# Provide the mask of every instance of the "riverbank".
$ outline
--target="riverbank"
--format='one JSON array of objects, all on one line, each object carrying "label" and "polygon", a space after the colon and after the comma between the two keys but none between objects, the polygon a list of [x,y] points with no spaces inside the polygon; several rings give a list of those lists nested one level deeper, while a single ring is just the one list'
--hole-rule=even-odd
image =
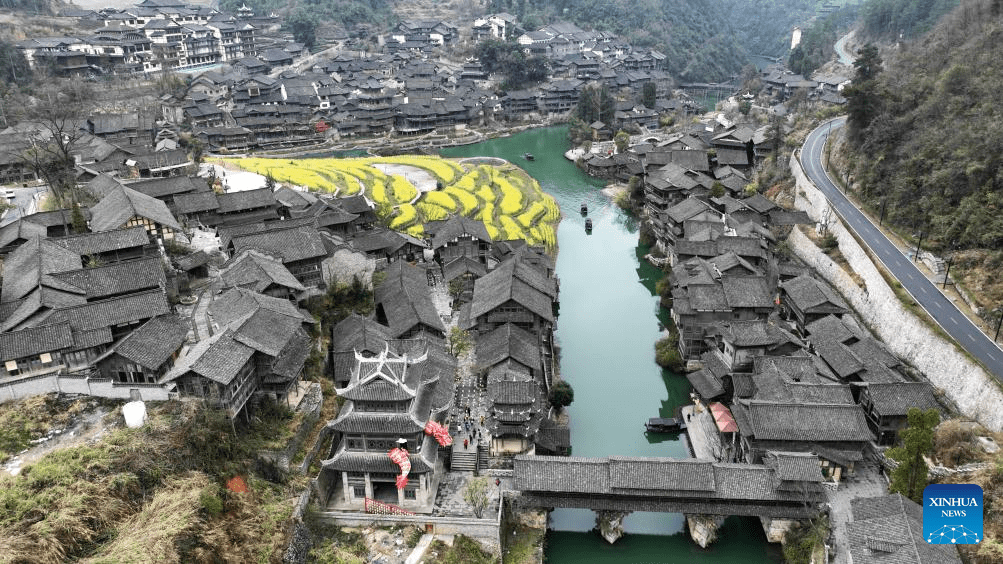
[{"label": "riverbank", "polygon": [[[598,457],[614,455],[689,458],[685,441],[677,435],[646,434],[644,424],[651,417],[672,417],[677,407],[689,403],[690,384],[685,378],[660,368],[654,361],[653,348],[669,318],[668,310],[660,308],[655,286],[663,273],[642,258],[651,250],[638,242],[640,223],[625,213],[601,192],[608,182],[588,177],[562,154],[568,148],[567,127],[552,127],[502,137],[479,144],[442,150],[444,157],[492,156],[517,161],[527,151],[536,159],[519,163],[559,203],[563,217],[558,229],[559,252],[555,270],[561,281],[561,304],[556,330],[562,376],[575,388],[575,400],[566,410],[570,418],[572,456]],[[627,535],[612,546],[593,532],[595,513],[584,510],[557,510],[551,513],[544,553],[549,564],[677,561],[723,564],[780,562],[779,548],[768,544],[758,519],[727,518],[717,542],[702,550],[690,540],[682,514],[633,512],[623,523]],[[583,202],[587,205],[594,230],[587,234],[579,209]]]}]

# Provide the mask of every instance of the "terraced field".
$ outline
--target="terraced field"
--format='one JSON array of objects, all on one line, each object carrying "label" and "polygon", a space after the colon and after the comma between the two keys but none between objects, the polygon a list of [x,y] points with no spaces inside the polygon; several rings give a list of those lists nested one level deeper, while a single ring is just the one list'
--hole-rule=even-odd
[{"label": "terraced field", "polygon": [[[519,168],[512,165],[462,164],[453,160],[434,157],[405,155],[397,157],[292,159],[266,159],[260,158],[226,159],[229,163],[242,169],[264,175],[270,175],[278,182],[300,186],[313,191],[335,194],[340,197],[364,193],[391,228],[419,237],[424,236],[424,223],[459,214],[484,222],[488,232],[495,240],[523,239],[532,245],[556,246],[556,226],[560,219],[560,211],[554,198],[542,192],[538,183]],[[392,164],[424,171],[436,179],[438,189],[421,192],[403,175],[383,173],[375,165]]]}]

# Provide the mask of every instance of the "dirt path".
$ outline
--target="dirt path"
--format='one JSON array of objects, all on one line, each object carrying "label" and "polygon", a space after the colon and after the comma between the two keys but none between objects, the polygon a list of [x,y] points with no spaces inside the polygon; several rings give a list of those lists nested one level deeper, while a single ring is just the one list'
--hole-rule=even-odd
[{"label": "dirt path", "polygon": [[115,429],[117,425],[104,419],[111,412],[105,407],[99,406],[93,411],[83,414],[73,425],[66,429],[53,431],[47,438],[23,452],[13,457],[0,467],[0,474],[14,476],[18,475],[23,467],[36,461],[52,451],[79,445],[102,438],[111,430]]}]

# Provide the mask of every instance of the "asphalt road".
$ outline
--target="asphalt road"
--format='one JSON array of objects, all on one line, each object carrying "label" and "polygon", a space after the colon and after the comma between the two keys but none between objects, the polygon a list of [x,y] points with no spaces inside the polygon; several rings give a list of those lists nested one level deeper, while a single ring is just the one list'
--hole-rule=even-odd
[{"label": "asphalt road", "polygon": [[2,226],[15,221],[19,218],[30,213],[34,213],[33,197],[37,192],[46,190],[43,188],[31,187],[27,188],[5,187],[0,190],[0,197],[2,197],[2,193],[9,189],[13,190],[15,194],[14,203],[19,207],[9,210],[0,217],[0,226]]},{"label": "asphalt road", "polygon": [[1003,351],[964,315],[957,308],[893,243],[840,192],[823,169],[821,162],[826,139],[831,129],[837,129],[845,125],[845,118],[837,118],[823,124],[809,134],[802,148],[801,161],[807,175],[825,195],[832,206],[843,220],[870,248],[892,274],[924,309],[965,349],[976,358],[1000,381],[1003,374]]}]

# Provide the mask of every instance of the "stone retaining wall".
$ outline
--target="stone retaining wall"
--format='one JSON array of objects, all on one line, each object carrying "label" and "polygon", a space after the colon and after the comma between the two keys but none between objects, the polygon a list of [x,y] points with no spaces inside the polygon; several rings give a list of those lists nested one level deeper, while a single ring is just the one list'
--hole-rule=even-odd
[{"label": "stone retaining wall", "polygon": [[500,521],[498,517],[479,519],[472,518],[417,515],[412,516],[398,515],[382,515],[359,513],[322,512],[318,516],[324,520],[340,526],[361,528],[371,526],[388,527],[396,525],[415,525],[427,533],[442,535],[450,535],[461,534],[477,540],[485,549],[496,556],[501,556]]},{"label": "stone retaining wall", "polygon": [[[890,350],[923,372],[933,385],[943,390],[947,397],[956,404],[965,415],[996,431],[1003,429],[1003,391],[984,369],[959,351],[955,344],[944,340],[921,320],[904,308],[869,257],[841,222],[832,222],[828,229],[837,237],[840,251],[852,269],[864,281],[864,289],[857,285],[846,271],[836,264],[798,229],[793,229],[787,241],[793,251],[838,290],[874,332],[886,343]],[[790,166],[796,180],[795,207],[807,212],[812,219],[818,221],[829,204],[824,195],[805,175],[797,154],[791,156]]]},{"label": "stone retaining wall", "polygon": [[[169,399],[169,392],[164,387],[153,384],[135,384],[119,383],[107,378],[99,378],[62,374],[50,374],[39,376],[21,378],[0,383],[0,403],[37,395],[53,393],[79,394],[107,398],[128,400],[133,399],[140,399],[144,401],[165,401]],[[132,390],[137,390],[138,398],[133,397]]]}]

